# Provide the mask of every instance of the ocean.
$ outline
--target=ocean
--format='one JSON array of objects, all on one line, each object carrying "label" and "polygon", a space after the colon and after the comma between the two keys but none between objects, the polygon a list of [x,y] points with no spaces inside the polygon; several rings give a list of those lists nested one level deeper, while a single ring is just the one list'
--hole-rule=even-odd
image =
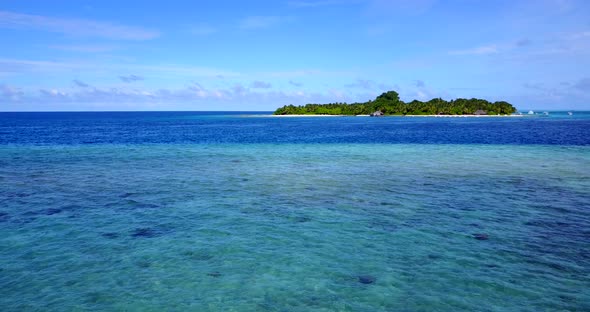
[{"label": "ocean", "polygon": [[271,118],[268,112],[90,112],[86,113],[0,113],[0,310],[8,311],[590,311],[590,112],[552,112],[546,117],[484,118],[342,117],[320,118]]}]

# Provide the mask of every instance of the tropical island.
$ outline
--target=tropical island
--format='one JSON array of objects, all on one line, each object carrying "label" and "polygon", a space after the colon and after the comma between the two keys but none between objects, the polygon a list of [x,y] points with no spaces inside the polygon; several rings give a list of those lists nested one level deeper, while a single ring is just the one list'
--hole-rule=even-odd
[{"label": "tropical island", "polygon": [[450,101],[446,101],[440,98],[435,98],[429,101],[425,102],[414,100],[408,103],[401,101],[397,92],[393,91],[389,91],[381,94],[374,100],[358,103],[350,103],[308,104],[300,106],[286,105],[276,110],[273,115],[369,115],[373,116],[392,115],[499,115],[508,115],[516,112],[516,108],[509,103],[504,101],[490,102],[486,100],[473,98],[469,99],[458,98]]}]

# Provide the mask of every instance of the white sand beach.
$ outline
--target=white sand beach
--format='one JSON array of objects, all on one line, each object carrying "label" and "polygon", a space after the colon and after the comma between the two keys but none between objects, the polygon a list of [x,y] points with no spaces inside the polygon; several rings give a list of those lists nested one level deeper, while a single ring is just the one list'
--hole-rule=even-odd
[{"label": "white sand beach", "polygon": [[276,115],[270,114],[268,115],[242,115],[242,117],[262,117],[283,118],[302,117],[344,117],[348,115],[312,115],[302,114],[282,115]]},{"label": "white sand beach", "polygon": [[[425,117],[448,118],[488,118],[492,117],[496,118],[507,117],[531,117],[527,115],[389,115],[387,116],[381,116],[376,118],[387,117]],[[281,115],[274,115],[270,114],[268,115],[242,115],[242,117],[260,117],[283,118],[310,117],[370,117],[370,115],[321,115],[303,114]]]},{"label": "white sand beach", "polygon": [[483,117],[481,118],[492,117],[525,117],[525,115],[406,115],[404,116],[399,116],[402,117],[427,117],[448,118],[454,118],[473,117],[478,118]]}]

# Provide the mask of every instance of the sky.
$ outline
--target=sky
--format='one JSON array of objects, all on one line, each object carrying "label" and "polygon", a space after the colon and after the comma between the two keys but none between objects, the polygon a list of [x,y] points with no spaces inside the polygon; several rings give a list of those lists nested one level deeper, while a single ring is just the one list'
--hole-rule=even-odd
[{"label": "sky", "polygon": [[481,97],[491,101],[506,100],[520,109],[573,110],[590,110],[590,0],[383,0],[165,1],[74,1],[0,0],[0,111],[130,111],[145,110],[238,111],[270,111],[287,104],[367,101],[386,91],[397,91],[403,101]]}]

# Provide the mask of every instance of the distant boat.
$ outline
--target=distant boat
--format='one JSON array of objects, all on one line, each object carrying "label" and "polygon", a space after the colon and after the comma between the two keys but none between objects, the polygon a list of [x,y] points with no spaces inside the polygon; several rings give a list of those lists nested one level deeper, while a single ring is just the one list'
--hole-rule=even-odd
[{"label": "distant boat", "polygon": [[534,111],[531,110],[527,113],[530,115],[534,115],[535,114]]},{"label": "distant boat", "polygon": [[573,115],[573,112],[568,112],[568,115],[571,116]]},{"label": "distant boat", "polygon": [[549,112],[543,112],[543,115],[548,116],[549,114]]}]

